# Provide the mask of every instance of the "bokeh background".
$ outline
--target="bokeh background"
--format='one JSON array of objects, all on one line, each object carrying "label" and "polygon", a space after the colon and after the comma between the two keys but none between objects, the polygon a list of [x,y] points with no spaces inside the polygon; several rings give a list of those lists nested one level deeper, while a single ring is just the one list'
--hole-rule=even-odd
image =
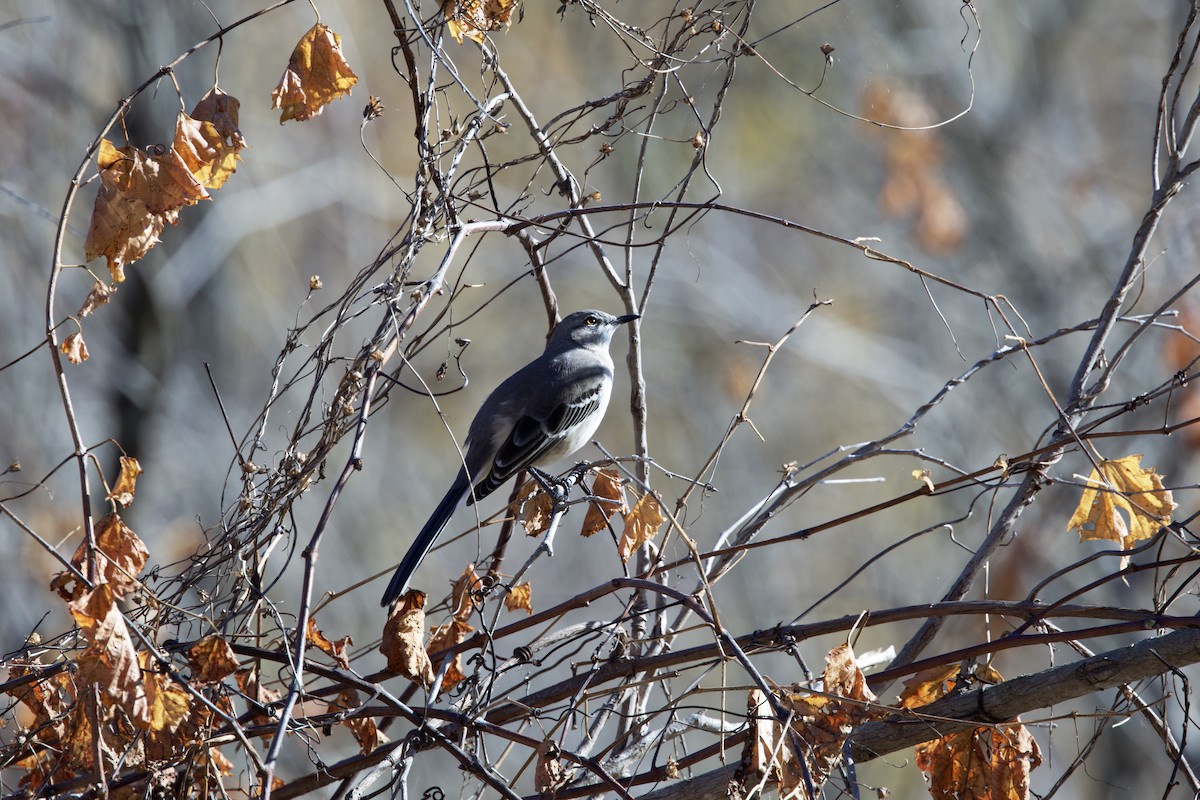
[{"label": "bokeh background", "polygon": [[[978,20],[957,0],[762,3],[752,26],[761,60],[743,59],[706,158],[713,182],[700,181],[692,198],[720,201],[847,238],[879,237],[878,248],[975,291],[1006,296],[1037,337],[1097,316],[1151,196],[1153,132],[1159,87],[1186,4],[1095,0],[978,6]],[[204,366],[208,364],[239,438],[258,415],[272,384],[271,369],[289,333],[379,254],[403,217],[414,161],[407,89],[391,65],[392,31],[380,3],[319,2],[322,19],[337,32],[360,81],[353,94],[307,124],[280,125],[269,98],[295,42],[314,22],[310,6],[296,2],[230,34],[221,53],[219,85],[242,100],[243,163],[213,201],[187,210],[85,329],[92,359],[68,372],[79,420],[89,444],[113,438],[146,469],[127,519],[163,565],[193,553],[237,493],[233,448]],[[776,358],[749,414],[762,437],[742,426],[707,479],[720,490],[689,507],[689,530],[702,547],[772,489],[783,463],[804,463],[897,429],[946,382],[1003,343],[1003,325],[979,298],[920,280],[901,267],[772,223],[715,212],[673,237],[658,268],[644,319],[651,454],[665,469],[692,475],[722,438],[766,351],[744,343],[776,341],[816,298],[834,301],[807,320]],[[71,177],[120,99],[215,28],[254,10],[243,1],[178,2],[11,0],[0,10],[0,276],[0,362],[8,362],[43,341],[53,238]],[[353,479],[322,549],[317,591],[341,591],[395,564],[457,467],[446,429],[429,399],[398,391],[371,423],[363,471]],[[447,425],[461,437],[486,390],[539,351],[546,329],[538,288],[527,276],[528,258],[515,240],[491,234],[471,243],[454,316],[488,305],[450,333],[435,327],[414,365],[429,377],[466,336],[469,389],[438,399]],[[789,621],[843,582],[864,561],[911,532],[966,512],[966,498],[951,495],[845,525],[800,544],[754,552],[716,590],[728,627],[741,632]],[[0,467],[19,460],[22,472],[3,476],[2,497],[34,489],[10,508],[68,556],[78,543],[78,488],[73,468],[57,469],[72,451],[49,357],[40,351],[0,372]],[[620,88],[630,55],[617,38],[577,10],[529,2],[520,22],[493,38],[503,63],[539,119]],[[1030,448],[1056,415],[1027,361],[992,366],[952,394],[901,446],[921,449],[969,472]],[[867,570],[806,616],[805,621],[936,599],[989,527],[986,501],[958,526],[923,537]],[[1037,579],[1102,546],[1080,545],[1064,530],[1078,492],[1059,486],[1045,491],[974,596],[1018,600]],[[57,567],[39,545],[8,521],[0,522],[0,649],[16,650],[31,630],[58,632],[69,622],[47,585]],[[1059,797],[1158,796],[1170,762],[1138,719],[1109,737]],[[849,475],[865,482],[822,486],[778,516],[767,532],[780,535],[912,490],[914,457],[870,461]],[[1196,271],[1195,193],[1187,189],[1166,217],[1134,313],[1152,309]],[[621,571],[610,541],[564,539],[533,576],[537,606]],[[552,251],[550,275],[564,311],[589,305],[619,311],[618,301],[587,251],[565,242]],[[692,158],[695,120],[681,113],[657,128],[644,197],[664,195]],[[138,98],[113,140],[144,146],[169,141],[180,100],[166,79]],[[332,603],[319,619],[325,632],[369,645],[382,625],[378,580]],[[1164,333],[1143,338],[1109,393],[1120,404],[1173,374]],[[1140,451],[1176,488],[1194,483],[1188,438],[1144,437],[1113,445],[1112,457]],[[615,203],[630,198],[638,139],[626,137],[612,156],[588,170],[586,188]],[[486,530],[431,556],[421,578],[434,593],[488,547]],[[1087,341],[1077,334],[1037,352],[1048,387],[1061,398]],[[601,439],[614,454],[632,451],[627,375],[621,374]],[[216,49],[208,46],[175,70],[188,109],[212,84]],[[911,797],[923,793],[915,769],[875,763],[859,777]],[[96,181],[71,211],[64,258],[79,264]],[[74,310],[92,283],[84,270],[67,271],[57,314]],[[694,64],[685,75],[687,92],[711,103],[720,73]],[[1146,606],[1147,581],[1093,595],[1093,602]],[[283,609],[295,606],[300,560],[292,558],[272,595]],[[297,509],[301,548],[329,487],[321,483]],[[483,90],[474,46],[449,46],[467,85]],[[530,182],[531,209],[561,207],[545,169]],[[903,645],[905,627],[867,631],[858,649]],[[1006,676],[1047,666],[1054,655],[1001,657]],[[389,108],[361,134],[377,165],[360,144],[361,110],[372,94]],[[1122,422],[1149,428],[1177,418],[1159,404]],[[946,645],[984,636],[976,620],[946,633]],[[1061,736],[1067,753],[1085,733],[1035,728],[1039,741]],[[919,133],[881,129],[851,114],[913,127],[947,123]],[[284,403],[268,427],[281,443],[290,425]],[[655,473],[654,485],[673,498],[686,486]],[[598,155],[593,146],[572,154],[577,175]],[[811,642],[803,656],[817,667],[830,642]],[[96,455],[111,475],[119,450],[102,445]],[[632,251],[638,281],[649,275],[644,251]],[[1056,467],[1063,477],[1087,470],[1080,458]],[[521,564],[535,543],[518,541],[510,558]],[[613,13],[640,17],[643,10],[612,3]],[[364,671],[383,662],[362,646]],[[1183,597],[1176,613],[1194,613],[1194,598]],[[1111,559],[1079,579],[1113,570]],[[528,170],[501,190],[516,193]],[[311,275],[326,287],[308,298]],[[1185,514],[1194,499],[1177,490]]]}]

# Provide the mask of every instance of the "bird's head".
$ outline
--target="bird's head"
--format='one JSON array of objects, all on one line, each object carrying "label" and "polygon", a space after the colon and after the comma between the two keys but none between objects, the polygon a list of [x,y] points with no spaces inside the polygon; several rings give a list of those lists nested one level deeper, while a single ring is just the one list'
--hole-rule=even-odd
[{"label": "bird's head", "polygon": [[600,310],[587,309],[572,313],[559,322],[550,338],[549,346],[570,342],[578,346],[601,348],[607,348],[618,327],[639,318],[639,314],[629,314],[617,317]]}]

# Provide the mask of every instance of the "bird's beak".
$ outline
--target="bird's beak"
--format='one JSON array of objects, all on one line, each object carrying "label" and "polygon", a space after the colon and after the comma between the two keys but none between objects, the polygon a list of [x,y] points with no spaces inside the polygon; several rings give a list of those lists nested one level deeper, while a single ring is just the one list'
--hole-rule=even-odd
[{"label": "bird's beak", "polygon": [[640,314],[628,314],[616,318],[616,319],[614,324],[618,325],[625,324],[631,322],[640,318]]}]

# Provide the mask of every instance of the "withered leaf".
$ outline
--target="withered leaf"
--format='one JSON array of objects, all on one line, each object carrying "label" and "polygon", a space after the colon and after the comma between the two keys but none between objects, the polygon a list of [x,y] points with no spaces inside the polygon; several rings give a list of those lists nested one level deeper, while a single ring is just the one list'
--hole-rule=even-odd
[{"label": "withered leaf", "polygon": [[317,628],[315,617],[310,617],[308,624],[306,635],[308,643],[316,647],[334,660],[342,669],[349,669],[348,649],[352,644],[352,638],[347,636],[335,641],[330,640]]},{"label": "withered leaf", "polygon": [[544,740],[538,745],[534,779],[535,789],[540,793],[553,793],[564,785],[567,779],[566,770],[560,758],[560,748],[553,740]]},{"label": "withered leaf", "polygon": [[236,163],[240,158],[240,151],[248,146],[239,128],[239,117],[240,101],[215,86],[195,105],[190,117],[195,121],[212,127],[203,127],[203,137],[206,144],[217,157],[207,162],[211,168],[211,173],[205,181],[206,188],[220,188],[236,168]]},{"label": "withered leaf", "polygon": [[942,738],[922,743],[916,747],[916,764],[929,778],[929,791],[934,800],[1029,800],[1029,773],[1041,763],[1040,749],[1026,727],[1018,721],[1003,728],[982,728],[954,733]]},{"label": "withered leaf", "polygon": [[[96,580],[110,584],[113,595],[117,598],[122,598],[137,589],[139,585],[137,578],[149,559],[149,553],[143,542],[124,522],[118,514],[111,512],[96,522],[94,532],[97,550],[99,573]],[[86,538],[78,547],[72,558],[72,564],[86,574],[85,562],[89,554]]]},{"label": "withered leaf", "polygon": [[385,624],[380,651],[387,657],[387,670],[427,687],[432,685],[435,675],[427,652],[424,646],[425,630],[425,594],[417,590],[410,590],[402,601],[394,605]]},{"label": "withered leaf", "polygon": [[92,591],[86,592],[67,605],[89,644],[88,648],[77,660],[80,666],[79,675],[84,682],[97,682],[124,709],[134,723],[143,728],[150,726],[151,718],[149,703],[138,655],[127,626],[116,604],[112,583],[100,583]]},{"label": "withered leaf", "polygon": [[96,309],[108,302],[114,289],[101,281],[96,280],[92,288],[77,313],[78,317],[85,318],[95,312]]},{"label": "withered leaf", "polygon": [[454,617],[465,621],[469,619],[474,610],[473,594],[480,586],[480,581],[473,564],[468,564],[461,576],[452,585],[452,607]]},{"label": "withered leaf", "polygon": [[443,0],[442,10],[447,22],[447,31],[461,45],[465,37],[479,43],[484,41],[486,32],[511,26],[511,17],[520,0]]},{"label": "withered leaf", "polygon": [[89,359],[90,354],[83,338],[81,332],[75,332],[66,337],[60,344],[60,351],[65,354],[69,362],[73,364],[79,364]]},{"label": "withered leaf", "polygon": [[[443,651],[453,647],[465,640],[475,629],[464,621],[457,619],[453,619],[449,622],[431,630],[428,652],[435,655],[439,655]],[[447,670],[442,682],[442,691],[448,691],[466,678],[461,668],[461,653],[454,655],[454,660]]]},{"label": "withered leaf", "polygon": [[596,471],[592,487],[592,494],[597,500],[590,501],[581,529],[581,535],[586,537],[607,529],[609,518],[616,514],[624,515],[629,511],[619,471],[614,467],[607,467]]},{"label": "withered leaf", "polygon": [[111,492],[107,495],[107,499],[126,507],[132,504],[135,492],[136,478],[144,472],[136,458],[125,456],[120,456],[120,471],[117,482]]},{"label": "withered leaf", "polygon": [[531,594],[531,585],[528,581],[517,586],[513,587],[505,597],[504,602],[505,608],[510,611],[517,610],[525,610],[527,613],[532,614]]},{"label": "withered leaf", "polygon": [[203,185],[193,175],[173,148],[163,155],[150,155],[131,146],[118,148],[105,138],[98,147],[97,158],[101,181],[85,243],[85,255],[88,260],[104,255],[114,283],[124,282],[124,266],[141,258],[156,244],[166,224],[177,224],[179,209],[210,197]]},{"label": "withered leaf", "polygon": [[631,511],[624,516],[625,526],[618,544],[618,552],[623,562],[627,563],[632,555],[644,544],[653,539],[665,518],[661,510],[658,498],[653,494],[647,494],[640,499]]},{"label": "withered leaf", "polygon": [[174,733],[188,717],[190,710],[191,696],[168,676],[154,671],[153,656],[149,653],[144,651],[139,654],[140,664],[145,685],[148,709],[148,716],[145,726],[148,730],[160,733]]},{"label": "withered leaf", "polygon": [[1136,453],[1117,460],[1104,460],[1092,471],[1080,500],[1068,524],[1068,531],[1078,530],[1081,540],[1096,539],[1117,541],[1126,550],[1138,541],[1149,538],[1171,522],[1171,513],[1177,506],[1154,468],[1140,467],[1141,455]]},{"label": "withered leaf", "polygon": [[228,642],[216,633],[199,641],[188,650],[188,657],[192,673],[191,680],[200,683],[210,683],[220,681],[232,674],[238,669],[239,665],[235,654]]},{"label": "withered leaf", "polygon": [[281,109],[280,124],[290,120],[305,121],[321,113],[325,105],[344,95],[348,95],[358,79],[345,60],[341,48],[341,37],[322,24],[317,22],[300,40],[291,54],[288,66],[272,95],[272,108]]},{"label": "withered leaf", "polygon": [[[387,742],[387,737],[378,731],[375,721],[369,717],[354,717],[343,720],[342,724],[350,730],[358,743],[363,754],[369,754],[378,746]],[[361,705],[358,692],[353,688],[347,688],[337,695],[335,699],[329,704],[328,709],[331,713],[356,710]]]},{"label": "withered leaf", "polygon": [[538,536],[545,532],[549,527],[553,511],[553,499],[540,486],[536,481],[530,480],[524,484],[516,502],[516,506],[519,510],[521,524],[528,536]]}]

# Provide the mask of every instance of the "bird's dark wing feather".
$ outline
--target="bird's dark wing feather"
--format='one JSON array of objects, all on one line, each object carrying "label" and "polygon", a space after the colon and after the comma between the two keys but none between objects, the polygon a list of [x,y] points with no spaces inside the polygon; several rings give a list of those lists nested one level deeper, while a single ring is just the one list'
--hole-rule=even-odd
[{"label": "bird's dark wing feather", "polygon": [[472,495],[467,499],[468,504],[485,497],[514,475],[532,465],[562,440],[567,432],[598,409],[602,391],[598,388],[569,402],[561,403],[555,407],[542,419],[527,415],[520,418],[513,427],[512,432],[499,448],[488,473],[474,488]]}]

